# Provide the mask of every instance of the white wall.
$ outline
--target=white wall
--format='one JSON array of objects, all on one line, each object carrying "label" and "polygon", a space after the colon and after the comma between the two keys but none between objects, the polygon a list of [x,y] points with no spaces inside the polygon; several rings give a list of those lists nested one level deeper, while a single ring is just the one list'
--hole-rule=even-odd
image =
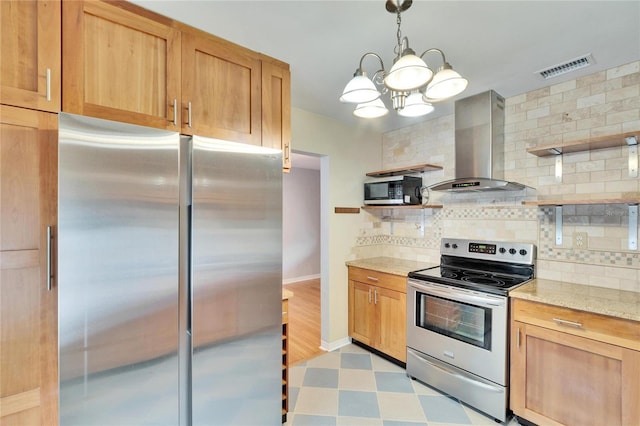
[{"label": "white wall", "polygon": [[367,213],[353,214],[334,214],[334,207],[361,207],[363,197],[363,183],[366,172],[381,169],[381,134],[362,125],[354,128],[323,116],[292,107],[292,148],[296,150],[323,155],[322,164],[322,187],[323,197],[322,204],[323,242],[326,246],[322,248],[321,314],[322,318],[321,338],[326,348],[331,350],[334,343],[347,339],[348,311],[348,283],[345,262],[349,257],[351,249],[362,225],[366,220]]},{"label": "white wall", "polygon": [[320,170],[297,168],[294,163],[291,172],[283,175],[283,283],[286,284],[307,279],[319,277],[321,269],[320,258]]}]

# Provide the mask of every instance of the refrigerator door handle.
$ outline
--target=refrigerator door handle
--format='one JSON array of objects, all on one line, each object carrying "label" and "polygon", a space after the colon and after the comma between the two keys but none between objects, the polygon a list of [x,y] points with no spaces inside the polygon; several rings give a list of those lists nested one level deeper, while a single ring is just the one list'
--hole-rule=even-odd
[{"label": "refrigerator door handle", "polygon": [[[193,274],[189,273],[186,285],[187,285],[187,293],[188,297],[187,308],[187,315],[186,313],[187,321],[186,328],[187,334],[190,338],[192,335],[192,328],[193,296],[192,279],[192,275]],[[192,206],[190,203],[187,207],[187,233],[188,249],[187,262],[191,271],[192,265],[192,259],[191,255],[192,251]]]}]

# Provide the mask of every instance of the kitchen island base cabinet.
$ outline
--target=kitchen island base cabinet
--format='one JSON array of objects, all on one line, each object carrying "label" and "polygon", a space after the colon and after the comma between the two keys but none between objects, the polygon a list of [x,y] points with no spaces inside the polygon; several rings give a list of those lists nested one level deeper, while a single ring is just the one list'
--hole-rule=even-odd
[{"label": "kitchen island base cabinet", "polygon": [[403,363],[406,363],[406,277],[349,266],[349,336],[361,343],[370,347]]},{"label": "kitchen island base cabinet", "polygon": [[[605,330],[596,330],[603,316],[514,299],[512,308],[513,318],[511,329],[511,408],[516,415],[539,425],[569,425],[590,426],[611,425],[628,426],[640,424],[640,352],[620,345],[596,339]],[[613,338],[624,336],[623,330],[633,327],[634,322],[611,318],[612,326],[610,331]]]}]

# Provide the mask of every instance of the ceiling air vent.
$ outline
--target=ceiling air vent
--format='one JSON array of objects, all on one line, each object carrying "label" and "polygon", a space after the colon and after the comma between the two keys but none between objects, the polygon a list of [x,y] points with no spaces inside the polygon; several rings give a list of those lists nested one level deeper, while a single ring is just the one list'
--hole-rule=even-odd
[{"label": "ceiling air vent", "polygon": [[547,79],[551,78],[577,70],[588,66],[596,62],[591,54],[587,54],[582,56],[557,65],[552,66],[542,70],[536,72],[536,74],[540,75],[542,78]]}]

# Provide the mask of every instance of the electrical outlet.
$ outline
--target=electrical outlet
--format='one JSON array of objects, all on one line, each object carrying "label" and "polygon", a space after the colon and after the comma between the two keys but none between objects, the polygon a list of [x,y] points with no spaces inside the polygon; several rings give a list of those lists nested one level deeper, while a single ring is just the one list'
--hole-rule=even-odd
[{"label": "electrical outlet", "polygon": [[588,234],[585,232],[574,232],[573,235],[573,248],[580,249],[584,249],[588,248]]}]

